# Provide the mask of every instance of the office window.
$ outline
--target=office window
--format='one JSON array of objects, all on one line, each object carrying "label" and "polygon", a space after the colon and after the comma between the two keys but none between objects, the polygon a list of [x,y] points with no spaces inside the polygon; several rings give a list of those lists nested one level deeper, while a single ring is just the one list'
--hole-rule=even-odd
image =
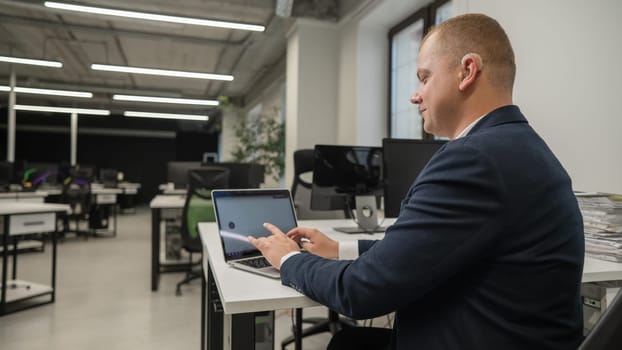
[{"label": "office window", "polygon": [[421,9],[391,29],[389,33],[390,49],[389,117],[389,136],[393,138],[427,139],[432,137],[423,131],[421,118],[417,106],[410,103],[410,98],[419,85],[416,74],[417,68],[417,59],[420,43],[432,24],[439,23],[452,16],[452,2],[448,0],[438,0],[430,5]]}]

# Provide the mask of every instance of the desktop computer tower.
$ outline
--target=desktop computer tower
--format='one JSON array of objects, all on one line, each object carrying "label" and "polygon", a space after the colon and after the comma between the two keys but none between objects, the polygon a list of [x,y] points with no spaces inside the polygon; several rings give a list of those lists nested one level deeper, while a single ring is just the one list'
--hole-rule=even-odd
[{"label": "desktop computer tower", "polygon": [[586,283],[581,284],[581,298],[583,310],[583,318],[584,322],[583,335],[587,336],[599,320],[606,309],[613,300],[622,285],[622,282],[618,281],[612,281],[610,282]]},{"label": "desktop computer tower", "polygon": [[[231,327],[236,330],[230,341],[232,350],[270,350],[274,349],[274,332],[275,326],[274,311],[266,311],[262,312],[236,314],[231,316]],[[225,342],[223,338],[224,326],[224,313],[218,292],[211,270],[209,270],[206,283],[207,303],[207,329],[203,331],[207,332],[207,349],[222,349]]]},{"label": "desktop computer tower", "polygon": [[232,329],[239,329],[247,330],[248,334],[236,334],[231,340],[231,350],[244,350],[248,349],[261,350],[270,350],[274,349],[274,311],[266,311],[264,312],[248,313],[235,315],[232,319]]}]

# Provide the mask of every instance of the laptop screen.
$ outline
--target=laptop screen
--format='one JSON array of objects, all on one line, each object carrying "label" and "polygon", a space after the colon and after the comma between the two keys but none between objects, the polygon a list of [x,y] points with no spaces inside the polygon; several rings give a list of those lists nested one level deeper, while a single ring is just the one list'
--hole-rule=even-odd
[{"label": "laptop screen", "polygon": [[285,233],[297,226],[295,214],[290,195],[288,190],[274,189],[266,190],[216,190],[212,192],[212,198],[215,210],[226,262],[227,260],[260,255],[260,252],[246,239],[250,235],[256,237],[272,235],[262,225],[267,222],[277,226]]}]

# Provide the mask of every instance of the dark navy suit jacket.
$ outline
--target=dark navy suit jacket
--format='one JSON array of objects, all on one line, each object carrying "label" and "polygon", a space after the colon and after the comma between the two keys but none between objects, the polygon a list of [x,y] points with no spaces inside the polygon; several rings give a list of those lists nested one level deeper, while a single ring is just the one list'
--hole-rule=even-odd
[{"label": "dark navy suit jacket", "polygon": [[384,238],[378,241],[359,241],[359,259],[352,261],[327,260],[311,254],[300,254],[290,257],[281,268],[281,281],[339,313],[358,319],[370,318],[396,311],[391,343],[393,349],[576,349],[581,339],[582,321],[580,290],[584,251],[583,224],[568,174],[544,142],[534,131],[516,106],[506,106],[493,111],[475,125],[467,136],[449,142],[436,153],[415,181],[404,201],[397,221],[388,229]]}]

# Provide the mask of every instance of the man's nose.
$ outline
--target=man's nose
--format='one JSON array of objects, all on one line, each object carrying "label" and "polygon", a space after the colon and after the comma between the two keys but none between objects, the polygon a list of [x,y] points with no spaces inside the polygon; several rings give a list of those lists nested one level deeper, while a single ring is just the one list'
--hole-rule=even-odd
[{"label": "man's nose", "polygon": [[410,101],[413,104],[420,104],[422,100],[419,91],[417,91],[411,96]]}]

